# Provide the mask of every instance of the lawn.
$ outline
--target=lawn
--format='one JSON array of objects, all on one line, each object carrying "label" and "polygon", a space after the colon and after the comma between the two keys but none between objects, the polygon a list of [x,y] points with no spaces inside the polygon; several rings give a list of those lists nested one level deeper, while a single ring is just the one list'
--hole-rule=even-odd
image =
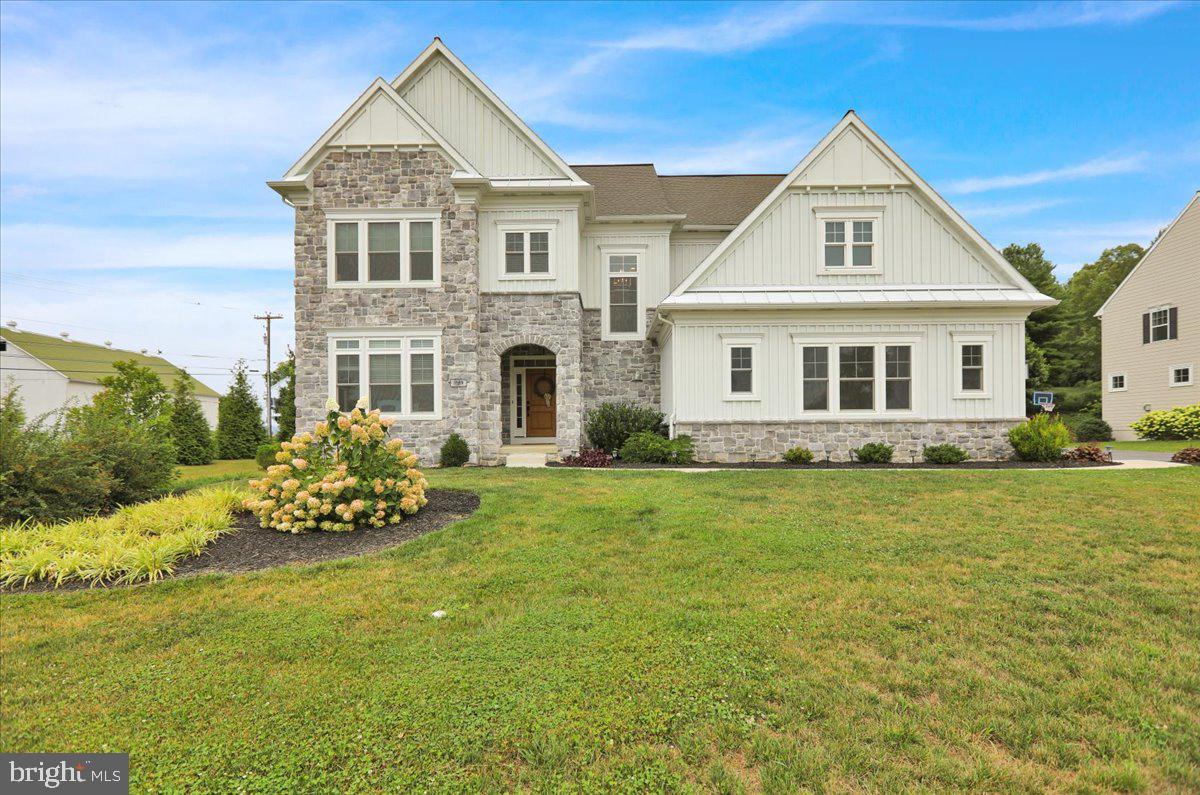
[{"label": "lawn", "polygon": [[1119,472],[631,472],[464,470],[431,472],[432,486],[477,490],[484,500],[473,518],[387,552],[363,559],[235,576],[212,575],[108,592],[3,595],[0,751],[84,749],[130,752],[134,790],[286,792],[519,789],[772,791],[913,789],[1197,791],[1200,780],[1200,469]]},{"label": "lawn", "polygon": [[1131,441],[1119,441],[1098,443],[1102,445],[1110,445],[1119,450],[1135,450],[1161,452],[1174,452],[1187,447],[1200,447],[1200,440],[1135,440]]},{"label": "lawn", "polygon": [[181,466],[176,467],[176,479],[172,486],[175,490],[187,490],[201,486],[227,482],[260,476],[262,471],[254,459],[236,459],[232,460],[218,460],[206,465]]}]

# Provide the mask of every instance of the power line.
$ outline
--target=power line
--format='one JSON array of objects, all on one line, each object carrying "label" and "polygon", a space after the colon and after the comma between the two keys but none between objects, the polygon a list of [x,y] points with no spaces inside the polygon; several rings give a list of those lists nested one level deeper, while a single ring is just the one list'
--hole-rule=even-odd
[{"label": "power line", "polygon": [[[93,292],[104,292],[109,294],[123,296],[128,294],[110,288],[96,287],[85,283],[24,274],[25,273],[11,271],[4,274],[5,278],[26,282],[27,286],[38,286],[38,283],[65,285],[84,288],[88,293],[71,292],[71,294],[86,296]],[[209,304],[196,301],[183,301],[176,299],[159,299],[174,303],[199,307],[221,309],[238,312],[251,311],[243,307]]]}]

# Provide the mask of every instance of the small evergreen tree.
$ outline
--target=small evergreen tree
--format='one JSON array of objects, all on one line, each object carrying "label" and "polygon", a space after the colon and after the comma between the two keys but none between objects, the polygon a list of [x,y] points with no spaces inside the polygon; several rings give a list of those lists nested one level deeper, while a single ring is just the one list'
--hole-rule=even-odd
[{"label": "small evergreen tree", "polygon": [[279,390],[274,402],[275,418],[278,428],[276,438],[281,441],[288,441],[295,435],[296,423],[295,396],[296,384],[295,361],[294,351],[289,349],[288,358],[277,366],[272,373],[271,382],[273,387],[282,382],[282,386]]},{"label": "small evergreen tree", "polygon": [[220,399],[218,413],[217,442],[218,454],[221,459],[253,459],[259,446],[265,441],[267,435],[262,419],[261,409],[251,388],[245,361],[239,360],[233,369],[234,380],[227,394]]},{"label": "small evergreen tree", "polygon": [[177,463],[184,465],[201,465],[211,463],[213,456],[212,434],[195,394],[194,380],[185,372],[181,370],[174,386],[171,408],[172,414],[170,433],[176,449]]},{"label": "small evergreen tree", "polygon": [[100,377],[99,382],[105,389],[93,398],[94,405],[103,412],[129,420],[157,425],[166,421],[171,411],[171,395],[161,378],[150,368],[130,360],[113,362],[114,375]]}]

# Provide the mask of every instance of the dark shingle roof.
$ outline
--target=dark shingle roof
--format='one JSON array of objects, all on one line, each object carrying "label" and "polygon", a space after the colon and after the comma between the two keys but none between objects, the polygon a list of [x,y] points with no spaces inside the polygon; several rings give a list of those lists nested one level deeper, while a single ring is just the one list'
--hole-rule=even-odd
[{"label": "dark shingle roof", "polygon": [[782,179],[782,174],[660,176],[652,164],[615,164],[611,165],[573,165],[572,169],[595,188],[595,215],[600,216],[626,216],[684,214],[688,225],[735,225],[741,222]]}]

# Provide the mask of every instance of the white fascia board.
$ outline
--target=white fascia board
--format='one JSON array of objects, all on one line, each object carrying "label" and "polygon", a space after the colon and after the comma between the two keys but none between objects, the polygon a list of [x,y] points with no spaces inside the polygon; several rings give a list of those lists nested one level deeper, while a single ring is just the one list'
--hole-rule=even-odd
[{"label": "white fascia board", "polygon": [[555,151],[551,148],[497,95],[444,44],[439,37],[435,38],[390,84],[397,91],[407,82],[435,55],[439,54],[464,75],[472,85],[499,110],[521,132],[573,182],[586,184]]},{"label": "white fascia board", "polygon": [[1151,245],[1123,280],[1114,290],[1093,316],[1101,317],[1109,304],[1122,288],[1138,270],[1151,256],[1161,242],[1168,236],[1179,221],[1196,202],[1200,200],[1200,191],[1196,191],[1192,198],[1179,214],[1175,217],[1163,232]]}]

